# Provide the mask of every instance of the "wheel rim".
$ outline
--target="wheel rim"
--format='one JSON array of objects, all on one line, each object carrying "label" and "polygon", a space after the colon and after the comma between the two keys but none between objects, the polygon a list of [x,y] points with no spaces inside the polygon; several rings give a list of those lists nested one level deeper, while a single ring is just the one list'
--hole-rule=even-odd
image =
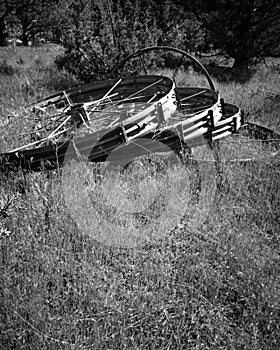
[{"label": "wheel rim", "polygon": [[[112,69],[110,73],[111,76],[115,76],[120,69],[130,60],[135,58],[139,58],[142,68],[145,74],[147,74],[147,70],[145,66],[145,63],[143,58],[145,53],[153,51],[161,51],[159,50],[165,51],[174,52],[181,55],[179,62],[180,66],[185,57],[190,60],[199,67],[205,76],[208,82],[210,89],[215,90],[215,86],[213,81],[210,75],[207,70],[202,64],[202,63],[193,56],[185,51],[173,47],[165,46],[151,46],[139,50],[127,56],[114,67]],[[174,71],[172,75],[172,79],[174,80],[178,72],[179,66],[177,66]]]}]

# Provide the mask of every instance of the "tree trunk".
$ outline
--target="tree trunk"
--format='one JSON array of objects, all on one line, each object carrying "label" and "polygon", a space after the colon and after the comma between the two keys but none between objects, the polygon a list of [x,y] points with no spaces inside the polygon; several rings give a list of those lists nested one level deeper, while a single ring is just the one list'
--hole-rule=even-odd
[{"label": "tree trunk", "polygon": [[239,56],[238,57],[234,57],[234,61],[233,68],[237,70],[248,70],[249,66],[249,59],[247,57],[243,57]]},{"label": "tree trunk", "polygon": [[23,30],[22,35],[22,45],[24,46],[28,46],[28,37],[27,32]]},{"label": "tree trunk", "polygon": [[3,16],[1,16],[0,19],[0,46],[6,46],[7,44],[7,37],[5,21],[5,17]]},{"label": "tree trunk", "polygon": [[25,21],[23,21],[22,26],[22,45],[24,46],[28,46],[29,37],[28,32],[28,27],[29,27],[27,22]]},{"label": "tree trunk", "polygon": [[24,15],[21,20],[22,28],[22,45],[24,46],[28,46],[28,43],[30,39],[29,31],[30,25],[32,20],[25,15]]}]

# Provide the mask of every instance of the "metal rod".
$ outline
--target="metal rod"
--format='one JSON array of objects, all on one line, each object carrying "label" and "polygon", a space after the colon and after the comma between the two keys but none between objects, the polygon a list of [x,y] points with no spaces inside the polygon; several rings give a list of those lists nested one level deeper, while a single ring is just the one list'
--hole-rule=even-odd
[{"label": "metal rod", "polygon": [[61,131],[51,137],[49,137],[49,136],[45,138],[31,143],[17,148],[9,151],[8,153],[16,152],[23,149],[28,147],[31,146],[42,143],[42,142],[47,141],[63,133],[69,129],[65,129]]}]

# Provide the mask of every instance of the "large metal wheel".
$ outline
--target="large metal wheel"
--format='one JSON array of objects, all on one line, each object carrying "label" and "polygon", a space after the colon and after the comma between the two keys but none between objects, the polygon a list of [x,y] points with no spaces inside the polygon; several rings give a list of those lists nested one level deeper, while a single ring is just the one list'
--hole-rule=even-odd
[{"label": "large metal wheel", "polygon": [[151,131],[166,121],[176,109],[176,103],[173,81],[167,77],[152,75],[115,79],[86,85],[58,93],[43,100],[32,104],[26,114],[22,116],[21,128],[13,128],[20,131],[18,137],[14,137],[16,142],[15,147],[2,153],[1,168],[10,163],[15,167],[19,166],[32,170],[39,170],[41,161],[61,164],[70,140],[75,140],[75,146],[81,154],[86,155],[93,161],[99,161],[105,159],[112,149],[121,143],[129,141],[138,135]]}]

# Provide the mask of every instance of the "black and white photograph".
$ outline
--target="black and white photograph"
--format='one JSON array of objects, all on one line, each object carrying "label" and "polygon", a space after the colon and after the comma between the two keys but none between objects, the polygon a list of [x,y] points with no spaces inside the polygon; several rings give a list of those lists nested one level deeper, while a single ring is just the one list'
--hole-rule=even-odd
[{"label": "black and white photograph", "polygon": [[280,0],[0,0],[0,350],[280,350]]}]

